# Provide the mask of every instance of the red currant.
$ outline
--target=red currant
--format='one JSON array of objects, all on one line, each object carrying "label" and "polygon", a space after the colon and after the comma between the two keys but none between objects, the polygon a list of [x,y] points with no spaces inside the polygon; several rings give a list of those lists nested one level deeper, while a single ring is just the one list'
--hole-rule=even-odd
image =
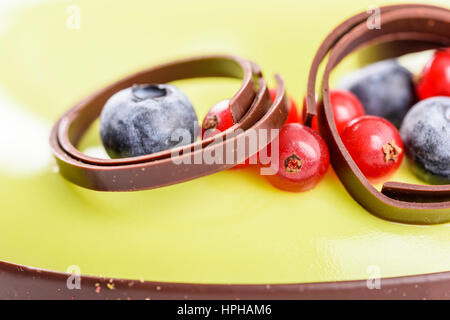
[{"label": "red currant", "polygon": [[395,172],[399,167],[402,161],[404,153],[404,147],[399,132],[390,122],[383,118],[375,116],[366,115],[349,122],[341,134],[341,138],[348,151],[359,168],[369,181],[373,183],[378,183],[383,181]]},{"label": "red currant", "polygon": [[[337,89],[330,91],[330,100],[333,111],[334,119],[338,132],[341,133],[345,126],[352,120],[365,114],[364,108],[358,98],[352,93],[346,90]],[[317,117],[314,117],[311,124],[312,129],[319,133],[318,125]],[[303,100],[303,111],[306,112],[306,95]],[[317,101],[317,95],[316,98]]]},{"label": "red currant", "polygon": [[[299,117],[301,120],[301,113],[299,116],[297,106],[293,98],[289,97],[289,102],[290,110],[287,118],[285,124],[299,122]],[[269,91],[270,97],[272,102],[274,102],[277,95],[277,93],[276,89],[270,89]],[[251,164],[250,163],[250,158],[243,163],[239,164],[238,164],[233,168],[242,168],[246,167]],[[253,156],[257,158],[253,159],[252,163],[258,163],[259,161],[258,154],[257,154]]]},{"label": "red currant", "polygon": [[234,125],[231,113],[229,106],[229,100],[222,100],[211,108],[204,118],[202,125],[202,137],[205,138],[226,130]]},{"label": "red currant", "polygon": [[[352,93],[348,91],[344,90],[330,90],[330,101],[333,112],[334,119],[337,130],[339,134],[340,134],[347,124],[352,120],[364,115],[365,113],[364,109],[361,103],[357,97]],[[312,129],[318,132],[318,124],[317,117],[314,117],[312,121]]]},{"label": "red currant", "polygon": [[310,190],[315,187],[324,176],[329,166],[329,154],[327,146],[323,139],[315,132],[308,127],[298,123],[291,123],[284,126],[280,132],[279,139],[278,170],[276,174],[267,176],[268,180],[276,187],[283,190],[298,192]]},{"label": "red currant", "polygon": [[[288,116],[286,122],[284,124],[301,122],[301,114],[298,113],[298,108],[293,98],[289,96],[289,104],[290,108]],[[269,91],[272,102],[274,101],[277,95],[277,93],[276,89],[270,89]]]},{"label": "red currant", "polygon": [[[229,100],[223,100],[218,103],[211,108],[205,117],[202,124],[202,137],[207,138],[215,135],[228,129],[233,126],[233,122],[229,105]],[[247,167],[250,163],[250,158],[246,159],[244,163],[237,164],[234,168],[242,168]],[[252,158],[252,163],[258,162]],[[257,158],[257,155],[252,156]]]},{"label": "red currant", "polygon": [[450,96],[450,48],[440,50],[436,51],[432,59],[425,67],[416,88],[418,96],[420,100],[435,96]]}]

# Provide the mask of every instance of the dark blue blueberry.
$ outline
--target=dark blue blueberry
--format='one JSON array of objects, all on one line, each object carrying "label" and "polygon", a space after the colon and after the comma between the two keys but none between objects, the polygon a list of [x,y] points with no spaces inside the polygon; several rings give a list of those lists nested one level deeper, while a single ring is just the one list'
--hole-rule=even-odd
[{"label": "dark blue blueberry", "polygon": [[404,143],[406,153],[413,165],[413,172],[420,178],[429,183],[436,184],[450,184],[450,97],[434,97],[419,102],[409,111],[404,119],[400,132]]},{"label": "dark blue blueberry", "polygon": [[412,79],[412,74],[398,63],[395,59],[388,59],[367,66],[343,78],[340,87],[350,91],[356,95],[363,105],[367,114],[379,116],[388,120],[398,128],[401,124],[403,118],[410,108],[417,100]]},{"label": "dark blue blueberry", "polygon": [[[130,157],[154,153],[172,148],[178,145],[191,143],[196,139],[197,127],[197,116],[189,99],[176,87],[166,84],[156,85],[137,85],[120,91],[113,95],[105,104],[100,117],[100,133],[103,144],[108,154],[112,158]],[[181,129],[189,139],[178,139],[178,133],[177,129]]]},{"label": "dark blue blueberry", "polygon": [[167,89],[162,86],[163,85],[158,86],[154,85],[136,85],[132,87],[132,92],[135,98],[141,100],[158,98],[163,97],[167,95]]}]

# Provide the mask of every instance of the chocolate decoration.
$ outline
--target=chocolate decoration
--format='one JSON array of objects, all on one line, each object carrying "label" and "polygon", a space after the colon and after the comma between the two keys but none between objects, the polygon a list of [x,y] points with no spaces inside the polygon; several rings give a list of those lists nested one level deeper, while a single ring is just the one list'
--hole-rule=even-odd
[{"label": "chocolate decoration", "polygon": [[316,283],[249,285],[201,284],[156,282],[84,276],[80,277],[80,289],[68,289],[67,283],[75,284],[70,274],[37,269],[4,262],[0,262],[0,299],[120,299],[124,300],[133,299],[149,299],[153,300],[168,299],[228,299],[232,300],[259,299],[403,299],[450,299],[450,272],[426,274],[425,275],[388,278],[381,279],[378,287],[376,282],[364,280]]},{"label": "chocolate decoration", "polygon": [[[69,290],[66,285],[69,274],[34,268],[27,267],[0,261],[0,299],[450,299],[450,272],[435,273],[391,278],[381,278],[380,289],[369,289],[366,280],[294,284],[240,285],[151,282],[147,281],[103,278],[90,276],[81,276],[81,290]],[[331,46],[349,30],[367,18],[367,13],[362,13],[347,20],[328,36],[319,50],[312,65],[308,85],[308,92],[307,101],[308,115],[306,119],[309,124],[316,111],[314,101],[315,75],[320,62],[325,56]],[[437,187],[417,186],[399,187],[394,184],[394,188],[389,188],[394,183],[385,183],[384,188],[387,193],[393,190],[402,191],[397,196],[402,198],[406,195],[417,194],[419,190],[424,193],[426,198],[439,193],[444,197],[448,194],[445,185],[441,191],[435,192]],[[421,5],[395,5],[381,8],[383,13],[408,8],[411,12],[434,7]],[[333,134],[334,126],[328,122],[326,116],[320,115],[320,124],[322,128],[330,125],[329,133]],[[411,41],[418,48],[431,48],[437,45],[424,42]],[[56,140],[51,144],[57,148],[56,152],[62,152],[57,156],[66,157]],[[67,155],[68,160],[72,161],[76,165],[78,161]],[[339,162],[333,165],[345,169],[348,165],[339,166]],[[400,34],[398,40],[394,45],[402,42]],[[337,159],[343,161],[348,159],[341,157]],[[396,46],[401,51],[405,49],[400,46]],[[346,172],[340,171],[340,177]],[[51,137],[56,139],[56,134]]]},{"label": "chocolate decoration", "polygon": [[[315,91],[315,86],[319,64],[325,59],[325,54],[330,53],[323,76],[321,93],[323,97],[323,103],[319,104],[318,116],[320,132],[326,141],[330,151],[330,159],[334,169],[347,190],[355,200],[371,213],[385,219],[398,222],[417,224],[434,224],[450,222],[450,185],[432,186],[421,186],[395,182],[386,183],[381,192],[375,189],[361,172],[351,157],[340,138],[335,125],[330,100],[329,76],[335,66],[347,55],[365,45],[400,43],[403,47],[402,52],[410,52],[424,48],[436,48],[450,46],[450,10],[443,8],[424,5],[400,5],[381,8],[381,29],[367,29],[366,20],[367,16],[363,14],[350,18],[340,25],[327,37],[318,50],[311,68],[308,81],[306,123],[310,123],[312,118],[316,114]],[[390,58],[397,56],[400,52],[396,50],[391,52]]]},{"label": "chocolate decoration", "polygon": [[[286,102],[284,81],[277,75],[277,96],[273,104],[271,104],[267,86],[257,65],[248,61],[232,56],[206,56],[182,60],[151,68],[126,78],[96,93],[78,104],[63,115],[52,130],[50,141],[60,172],[65,178],[78,185],[91,189],[105,191],[124,191],[148,189],[174,184],[228,169],[243,161],[251,155],[249,139],[254,131],[280,129],[284,124],[289,110]],[[235,125],[222,133],[188,145],[173,149],[142,156],[118,159],[101,159],[88,156],[78,151],[75,147],[92,122],[98,117],[104,104],[111,95],[118,91],[134,84],[147,83],[162,83],[186,78],[219,76],[238,78],[243,75],[242,86],[230,102],[230,109]],[[222,159],[218,163],[208,164],[204,163],[196,164],[195,159],[202,159],[205,152],[209,154],[222,154]],[[234,154],[234,161],[230,161],[222,150],[235,150],[239,140],[245,144],[245,154]],[[271,133],[265,142],[259,138],[258,151],[268,145],[276,136]],[[172,153],[179,154],[176,164],[172,157]],[[253,91],[257,80],[258,92]]]}]

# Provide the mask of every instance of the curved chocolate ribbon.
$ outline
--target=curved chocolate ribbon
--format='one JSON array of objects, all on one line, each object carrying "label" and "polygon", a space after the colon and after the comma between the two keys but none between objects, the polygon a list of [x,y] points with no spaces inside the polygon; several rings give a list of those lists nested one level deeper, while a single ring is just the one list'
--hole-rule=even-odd
[{"label": "curved chocolate ribbon", "polygon": [[325,40],[319,49],[314,59],[310,72],[308,81],[307,106],[305,122],[310,124],[312,117],[316,114],[315,91],[315,86],[319,64],[325,59],[325,55],[329,53],[323,76],[321,93],[323,97],[323,103],[319,104],[318,115],[320,131],[327,143],[330,150],[330,158],[334,169],[347,190],[357,202],[373,214],[388,220],[406,223],[423,224],[436,224],[450,221],[450,185],[430,186],[409,184],[397,182],[389,182],[385,183],[381,192],[375,189],[358,168],[341,140],[334,123],[333,114],[330,102],[329,76],[333,69],[345,56],[364,45],[382,44],[396,42],[401,42],[403,49],[392,52],[389,56],[393,57],[401,53],[414,51],[414,48],[436,48],[450,45],[450,11],[444,8],[422,5],[400,5],[381,8],[381,29],[368,29],[366,24],[367,14],[357,15],[347,20],[336,28]]},{"label": "curved chocolate ribbon", "polygon": [[[51,134],[50,141],[61,174],[73,183],[91,189],[105,191],[123,191],[147,189],[178,183],[224,170],[244,161],[251,155],[249,139],[255,136],[253,131],[280,129],[286,120],[288,112],[285,95],[285,87],[281,77],[277,76],[277,97],[272,105],[266,83],[258,66],[251,62],[232,56],[204,56],[169,63],[148,69],[126,78],[94,94],[78,104],[64,114],[54,127]],[[148,83],[164,83],[182,79],[199,77],[223,77],[242,78],[243,82],[239,90],[230,101],[230,109],[235,125],[220,134],[177,148],[142,156],[118,159],[101,159],[88,156],[77,150],[76,146],[85,132],[100,113],[104,104],[112,94],[133,84]],[[223,151],[235,150],[239,140],[245,144],[245,152],[241,154],[234,152],[232,162]],[[213,163],[196,163],[195,159],[202,159],[205,153],[217,155],[222,158]],[[268,145],[277,136],[269,133],[264,140],[258,136],[258,151]]]}]

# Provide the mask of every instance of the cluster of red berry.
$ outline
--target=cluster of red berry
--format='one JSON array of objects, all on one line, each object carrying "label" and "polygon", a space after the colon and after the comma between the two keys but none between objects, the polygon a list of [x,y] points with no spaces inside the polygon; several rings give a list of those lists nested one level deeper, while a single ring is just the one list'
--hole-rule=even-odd
[{"label": "cluster of red berry", "polygon": [[[404,155],[404,146],[398,130],[391,122],[380,116],[366,114],[364,106],[355,94],[347,90],[340,89],[330,91],[330,100],[336,127],[346,148],[361,171],[372,183],[378,183],[385,180],[399,168]],[[329,152],[326,144],[319,134],[317,119],[312,120],[312,129],[302,124],[302,115],[293,99],[289,98],[290,112],[287,120],[279,135],[278,170],[276,174],[267,176],[269,181],[278,188],[289,191],[304,191],[312,189],[325,175],[329,166]],[[417,95],[420,99],[436,96],[450,96],[450,49],[437,51],[425,68],[416,87]],[[212,129],[210,119],[214,119],[213,127],[219,131],[225,130],[233,125],[228,103],[220,103],[209,111],[203,122],[203,130]],[[277,92],[270,90],[271,97],[273,101]],[[236,167],[244,167],[249,165],[248,159],[245,163]]]},{"label": "cluster of red berry", "polygon": [[[359,99],[353,93],[343,90],[335,90],[330,92],[330,98],[336,127],[346,148],[361,171],[372,183],[378,183],[386,180],[399,168],[405,152],[401,135],[395,126],[383,117],[371,115],[365,115],[365,110]],[[437,50],[433,57],[425,67],[416,84],[415,89],[418,100],[424,100],[431,97],[444,96],[450,96],[450,49]],[[312,127],[317,130],[317,120],[313,119]]]},{"label": "cluster of red berry", "polygon": [[[364,107],[357,97],[350,91],[340,89],[330,90],[330,101],[333,113],[336,128],[346,148],[361,171],[371,182],[376,183],[384,180],[394,173],[401,163],[403,158],[403,144],[399,132],[392,123],[382,117],[371,115],[366,115]],[[318,126],[316,116],[312,122],[312,128],[318,131]]]},{"label": "cluster of red berry", "polygon": [[[278,136],[279,150],[278,155],[279,159],[270,159],[279,164],[276,174],[272,175],[267,175],[268,180],[275,186],[281,189],[291,191],[304,191],[312,189],[324,176],[329,166],[329,153],[326,144],[319,134],[310,128],[302,124],[302,117],[293,98],[289,98],[289,104],[290,110],[285,124]],[[202,126],[202,136],[209,135],[212,133],[223,131],[231,127],[233,123],[229,108],[227,103],[219,102],[208,112],[203,121]],[[272,163],[262,164],[257,154],[256,157],[256,165],[261,166],[271,166]],[[242,168],[251,165],[248,158],[245,163],[239,164],[234,168]],[[270,90],[270,96],[273,102],[276,95],[276,90]],[[270,157],[271,146],[268,146],[265,151]]]}]

